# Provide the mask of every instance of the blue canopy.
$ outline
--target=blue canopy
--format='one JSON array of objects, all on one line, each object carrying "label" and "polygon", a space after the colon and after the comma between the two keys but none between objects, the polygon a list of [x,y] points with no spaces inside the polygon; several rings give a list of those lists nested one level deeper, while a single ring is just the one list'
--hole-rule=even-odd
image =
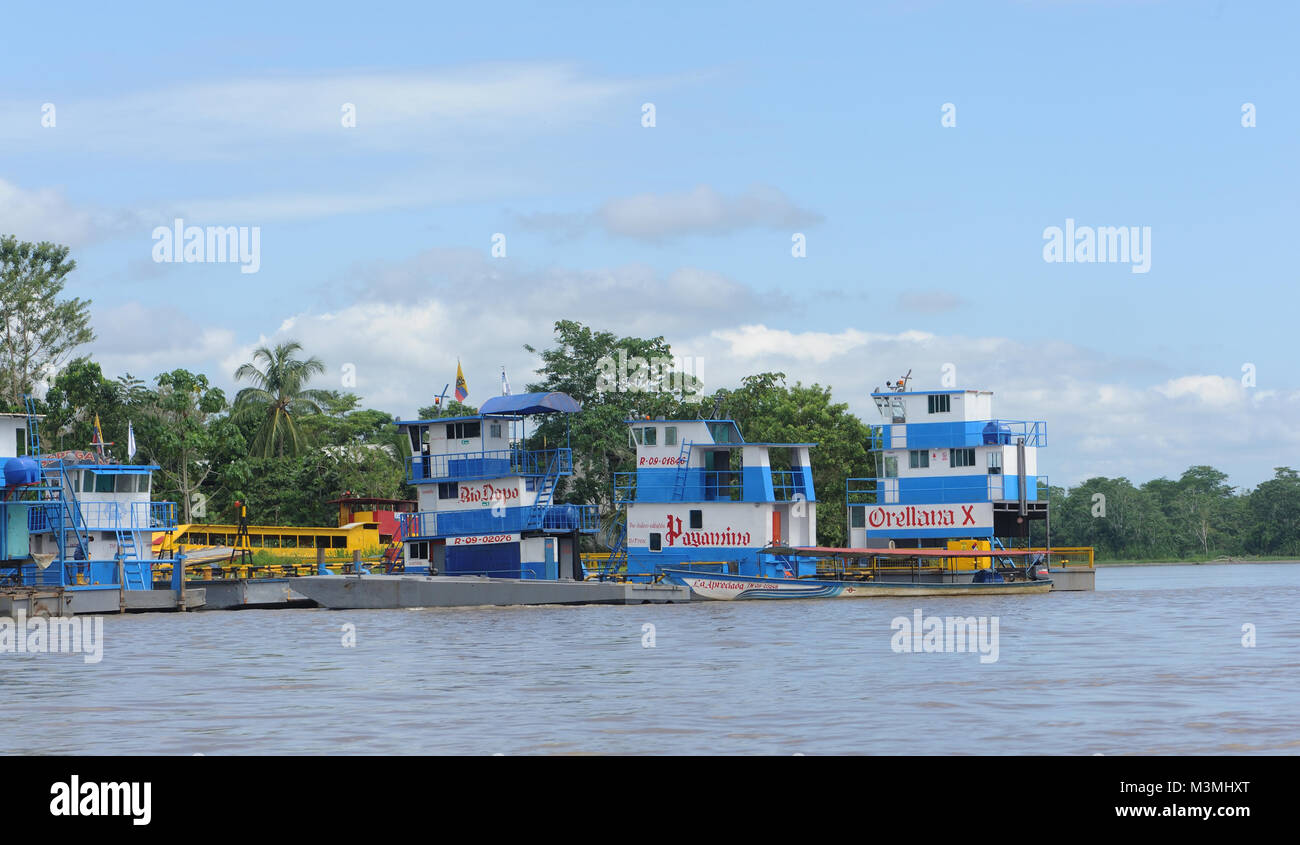
[{"label": "blue canopy", "polygon": [[523,394],[493,397],[482,404],[479,409],[480,414],[490,415],[513,414],[577,413],[582,409],[579,403],[568,395],[560,392],[540,392]]}]

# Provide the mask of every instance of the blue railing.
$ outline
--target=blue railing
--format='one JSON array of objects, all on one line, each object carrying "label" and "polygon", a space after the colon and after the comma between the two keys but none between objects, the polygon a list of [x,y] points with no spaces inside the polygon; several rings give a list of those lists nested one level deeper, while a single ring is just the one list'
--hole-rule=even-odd
[{"label": "blue railing", "polygon": [[572,449],[565,448],[548,450],[486,450],[474,452],[413,456],[406,459],[408,482],[449,481],[499,478],[513,476],[544,476],[554,458],[557,475],[572,475]]},{"label": "blue railing", "polygon": [[170,530],[175,528],[177,524],[177,503],[173,502],[132,502],[131,527],[137,530]]},{"label": "blue railing", "polygon": [[716,471],[689,469],[687,473],[686,481],[680,488],[677,484],[676,475],[656,472],[646,480],[638,481],[636,472],[615,472],[615,503],[690,501],[744,501],[742,473],[734,470]]},{"label": "blue railing", "polygon": [[556,531],[565,532],[574,530],[584,533],[595,533],[599,528],[599,514],[597,505],[560,504],[549,507],[542,520],[542,530],[547,531]]},{"label": "blue railing", "polygon": [[774,497],[776,501],[791,501],[798,497],[805,500],[809,498],[804,479],[803,470],[786,471],[780,470],[771,470]]},{"label": "blue railing", "polygon": [[[517,506],[494,512],[489,508],[440,512],[422,512],[398,514],[402,537],[406,540],[424,538],[460,535],[514,533],[529,529],[527,523],[531,508]],[[538,526],[542,531],[594,533],[599,529],[598,506],[588,504],[560,504],[547,507]]]},{"label": "blue railing", "polygon": [[[135,502],[123,503],[108,501],[79,502],[82,522],[81,529],[109,531],[124,530],[144,531],[173,529],[177,523],[177,504],[173,502]],[[29,509],[28,530],[34,532],[62,528],[73,529],[73,519],[60,500],[49,500],[35,504]]]},{"label": "blue railing", "polygon": [[[1015,500],[1019,498],[1019,475],[971,474],[945,477],[887,478],[851,478],[846,480],[846,505],[946,504]],[[1046,500],[1049,481],[1046,475],[1026,476],[1027,485],[1026,496],[1029,501]]]},{"label": "blue railing", "polygon": [[905,425],[903,438],[894,438],[887,425],[873,429],[869,447],[872,452],[894,448],[925,449],[966,448],[994,445],[1015,445],[1022,437],[1028,447],[1044,447],[1048,446],[1046,422],[1040,421],[1010,420],[997,419],[991,420],[947,422],[916,422]]},{"label": "blue railing", "polygon": [[411,513],[400,513],[397,517],[401,534],[403,539],[438,536],[437,527],[437,520],[438,514],[434,512],[415,512]]}]

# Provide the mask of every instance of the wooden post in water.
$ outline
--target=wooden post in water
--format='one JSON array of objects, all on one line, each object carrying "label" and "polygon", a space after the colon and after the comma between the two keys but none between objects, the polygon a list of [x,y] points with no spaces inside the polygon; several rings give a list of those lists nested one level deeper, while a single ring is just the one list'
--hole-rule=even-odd
[{"label": "wooden post in water", "polygon": [[358,549],[353,550],[352,558],[353,568],[353,574],[361,574],[361,551]]}]

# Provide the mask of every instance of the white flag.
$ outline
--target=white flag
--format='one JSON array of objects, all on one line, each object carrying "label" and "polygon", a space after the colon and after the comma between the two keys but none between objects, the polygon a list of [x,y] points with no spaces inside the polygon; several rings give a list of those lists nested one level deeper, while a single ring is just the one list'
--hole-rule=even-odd
[{"label": "white flag", "polygon": [[133,426],[130,420],[128,426],[127,456],[129,460],[133,459],[134,455],[136,452],[136,442],[134,437]]},{"label": "white flag", "polygon": [[506,396],[510,395],[510,389],[505,368],[503,365],[502,372],[502,395]]}]

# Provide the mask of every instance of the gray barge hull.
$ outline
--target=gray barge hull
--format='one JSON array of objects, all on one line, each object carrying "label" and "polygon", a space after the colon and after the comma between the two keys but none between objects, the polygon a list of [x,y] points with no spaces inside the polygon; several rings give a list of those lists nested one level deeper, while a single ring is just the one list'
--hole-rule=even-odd
[{"label": "gray barge hull", "polygon": [[691,600],[690,590],[674,585],[624,583],[615,582],[501,579],[478,576],[428,576],[331,575],[299,577],[292,580],[295,591],[330,609],[385,609],[439,607],[606,604],[685,603]]},{"label": "gray barge hull", "polygon": [[122,613],[186,611],[201,608],[205,602],[205,591],[201,589],[187,590],[182,598],[173,590],[122,590],[118,588],[97,588],[34,587],[30,588],[8,588],[0,591],[0,617],[13,617],[19,611],[29,617],[115,614]]},{"label": "gray barge hull", "polygon": [[[191,592],[197,588],[205,593],[204,610],[269,609],[303,607],[311,607],[314,603],[291,586],[290,579],[285,578],[265,579],[234,579],[195,581],[187,582],[187,591]],[[294,584],[301,579],[293,578]]]}]

